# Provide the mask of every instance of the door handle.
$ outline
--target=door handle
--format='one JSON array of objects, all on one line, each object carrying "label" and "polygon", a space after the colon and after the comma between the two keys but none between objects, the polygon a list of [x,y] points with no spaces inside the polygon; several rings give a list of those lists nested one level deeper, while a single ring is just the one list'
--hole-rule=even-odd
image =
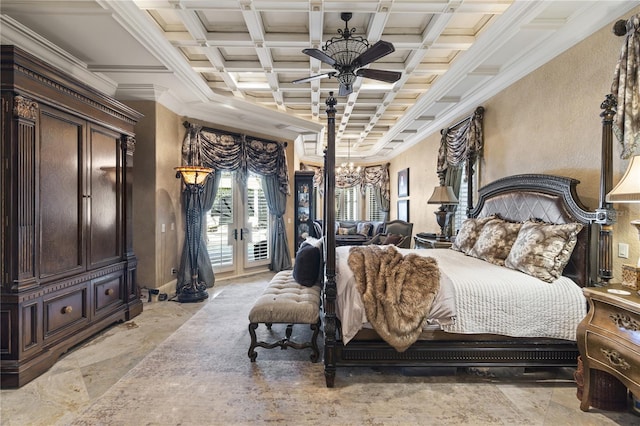
[{"label": "door handle", "polygon": [[235,228],[233,232],[234,238],[236,241],[238,238],[237,239],[238,235],[238,230],[236,229]]},{"label": "door handle", "polygon": [[243,240],[244,236],[244,228],[241,228],[240,231],[240,239]]}]

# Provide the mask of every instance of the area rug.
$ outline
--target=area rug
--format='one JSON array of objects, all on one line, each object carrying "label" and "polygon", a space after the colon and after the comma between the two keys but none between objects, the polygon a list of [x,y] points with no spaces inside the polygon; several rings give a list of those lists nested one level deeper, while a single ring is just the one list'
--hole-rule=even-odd
[{"label": "area rug", "polygon": [[[258,356],[255,363],[251,363],[247,354],[250,340],[248,330],[248,311],[265,287],[264,281],[226,286],[188,321],[74,420],[73,425],[250,425],[263,423],[293,425],[412,425],[416,424],[453,425],[467,424],[471,425],[616,424],[616,416],[600,412],[581,413],[575,395],[575,384],[566,378],[571,374],[546,373],[533,378],[517,373],[505,377],[460,373],[446,375],[421,371],[416,374],[400,369],[374,369],[364,368],[338,369],[335,388],[326,389],[322,361],[315,364],[309,361],[310,350],[286,350],[257,348]],[[293,338],[308,339],[311,332],[304,326],[295,326]],[[258,333],[268,333],[264,326],[259,326]],[[274,325],[274,333],[283,331]]]}]

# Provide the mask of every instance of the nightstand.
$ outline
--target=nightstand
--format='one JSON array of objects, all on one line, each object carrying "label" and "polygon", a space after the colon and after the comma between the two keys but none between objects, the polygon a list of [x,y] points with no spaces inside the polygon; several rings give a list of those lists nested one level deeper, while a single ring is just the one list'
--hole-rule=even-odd
[{"label": "nightstand", "polygon": [[[580,408],[584,411],[588,411],[590,406],[598,407],[594,398],[598,398],[598,394],[618,394],[619,409],[626,407],[626,392],[623,385],[636,395],[640,397],[640,298],[635,291],[614,284],[604,287],[583,288],[583,292],[589,303],[589,312],[577,328],[577,342],[584,368],[584,386]],[[611,376],[598,374],[604,372]]]},{"label": "nightstand", "polygon": [[434,237],[421,237],[417,235],[414,236],[415,248],[418,249],[432,249],[451,248],[452,242],[448,240],[439,240]]}]

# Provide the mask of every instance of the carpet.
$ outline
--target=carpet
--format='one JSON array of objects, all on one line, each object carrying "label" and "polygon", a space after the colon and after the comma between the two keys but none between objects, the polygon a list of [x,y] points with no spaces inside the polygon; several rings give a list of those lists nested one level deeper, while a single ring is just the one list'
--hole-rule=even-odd
[{"label": "carpet", "polygon": [[[355,368],[338,370],[335,389],[326,389],[322,361],[314,364],[309,361],[310,350],[258,349],[257,362],[251,363],[247,355],[250,339],[248,331],[248,311],[267,283],[261,282],[226,285],[189,320],[75,419],[72,425],[246,425],[263,423],[293,425],[411,425],[415,424],[470,425],[616,424],[616,414],[597,412],[581,413],[570,371],[543,372],[534,376],[513,372],[504,377],[464,372],[449,374],[417,370]],[[307,326],[294,326],[294,339],[308,339],[311,333]],[[269,333],[262,324],[258,329],[259,336]],[[275,333],[284,331],[274,325]]]}]

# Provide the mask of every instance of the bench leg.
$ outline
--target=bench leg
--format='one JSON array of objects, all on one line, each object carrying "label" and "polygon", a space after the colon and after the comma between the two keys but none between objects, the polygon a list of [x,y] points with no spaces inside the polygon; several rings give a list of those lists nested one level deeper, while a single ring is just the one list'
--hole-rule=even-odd
[{"label": "bench leg", "polygon": [[312,331],[313,329],[313,334],[311,340],[311,345],[312,353],[310,357],[311,361],[315,363],[318,361],[319,357],[319,349],[317,343],[317,339],[319,332],[321,323],[320,319],[316,324],[311,324],[310,327]]},{"label": "bench leg", "polygon": [[256,330],[259,324],[257,323],[250,323],[248,328],[250,333],[251,341],[248,353],[251,362],[255,362],[257,356],[256,347],[260,347],[268,349],[279,347],[283,350],[285,350],[290,347],[296,349],[312,348],[312,353],[310,358],[313,363],[317,362],[320,354],[317,342],[317,338],[320,330],[321,323],[320,319],[316,324],[311,324],[310,327],[313,332],[311,342],[297,343],[291,340],[293,324],[287,324],[284,338],[278,341],[271,343],[264,342],[262,341],[258,342],[255,330]]},{"label": "bench leg", "polygon": [[251,362],[255,362],[257,355],[257,351],[256,353],[255,349],[257,345],[257,340],[256,333],[255,331],[258,326],[258,323],[250,323],[248,329],[249,327],[249,331],[251,338],[251,342],[250,347],[248,351],[248,355],[251,361]]}]

